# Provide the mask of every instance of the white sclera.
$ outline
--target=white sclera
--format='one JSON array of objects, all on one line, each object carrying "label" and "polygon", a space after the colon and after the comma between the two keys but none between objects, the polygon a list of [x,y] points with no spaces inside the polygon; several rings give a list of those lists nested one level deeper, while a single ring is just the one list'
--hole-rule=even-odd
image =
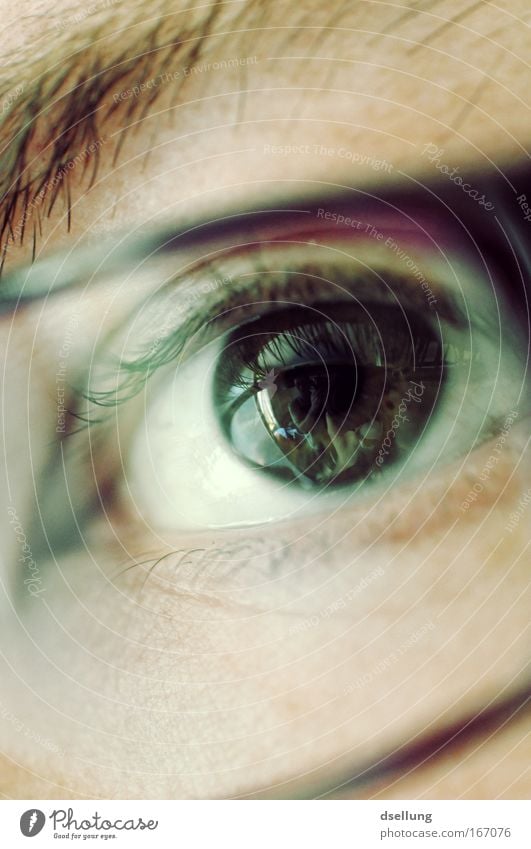
[{"label": "white sclera", "polygon": [[[183,529],[204,529],[210,527],[241,526],[290,519],[303,511],[306,516],[309,509],[322,510],[322,494],[304,492],[266,473],[259,472],[246,465],[231,449],[223,433],[215,411],[212,395],[213,371],[221,347],[219,342],[208,346],[178,368],[148,403],[144,422],[135,435],[128,462],[127,483],[137,509],[148,522],[156,526]],[[352,494],[344,491],[327,496],[327,507],[347,502]]]}]

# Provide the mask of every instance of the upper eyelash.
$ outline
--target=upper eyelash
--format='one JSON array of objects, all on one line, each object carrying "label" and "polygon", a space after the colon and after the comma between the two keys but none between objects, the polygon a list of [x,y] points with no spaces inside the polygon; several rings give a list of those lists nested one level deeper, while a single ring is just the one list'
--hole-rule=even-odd
[{"label": "upper eyelash", "polygon": [[[114,408],[135,397],[142,389],[155,372],[171,362],[178,362],[182,356],[188,340],[200,337],[201,341],[208,341],[208,328],[201,316],[194,316],[179,327],[177,332],[171,332],[166,338],[159,340],[154,352],[152,345],[143,353],[131,360],[116,361],[109,364],[111,373],[116,374],[122,373],[123,379],[117,382],[113,389],[101,391],[86,389],[76,393],[90,404],[100,407]],[[253,356],[249,358],[249,367],[259,368],[259,364]],[[267,341],[273,340],[279,336],[279,332],[270,333]],[[302,328],[298,326],[290,329],[300,332]],[[418,350],[418,356],[422,358],[422,351]],[[303,331],[308,338],[308,328]],[[292,343],[297,346],[297,339]]]},{"label": "upper eyelash", "polygon": [[[338,320],[337,324],[329,320],[321,321],[317,316],[313,323],[298,324],[294,322],[289,329],[260,333],[260,345],[243,342],[234,356],[229,355],[224,363],[218,367],[217,378],[218,393],[223,397],[223,391],[238,387],[245,391],[252,390],[272,369],[286,365],[284,345],[296,355],[307,356],[308,346],[326,347],[328,356],[355,356],[355,350],[368,350],[374,340],[365,338],[365,326],[346,319]],[[415,362],[421,363],[425,362],[432,344],[436,341],[437,349],[445,363],[447,359],[444,342],[425,338],[422,326],[413,330],[413,347],[404,340],[404,354],[408,357],[414,352]],[[263,362],[269,353],[279,361],[277,363]],[[252,380],[244,372],[245,368],[252,373]]]},{"label": "upper eyelash", "polygon": [[[255,318],[267,303],[269,313],[273,304],[296,307],[298,297],[303,299],[298,302],[307,304],[309,286],[315,286],[315,262],[309,266],[299,258],[287,270],[267,275],[267,285],[262,282],[267,266],[265,259],[261,254],[253,268],[244,270],[245,287],[241,289],[236,285],[209,303],[207,314],[205,305],[199,302],[200,309],[164,336],[158,335],[158,324],[151,319],[156,335],[156,344],[145,342],[145,349],[133,358],[108,360],[108,374],[113,381],[113,389],[91,389],[90,384],[74,389],[75,397],[100,408],[115,408],[136,396],[155,372],[171,362],[179,364],[185,351],[190,345],[195,349],[197,342],[204,344],[213,338],[213,331],[221,322],[230,331],[249,322],[248,307],[255,303]],[[326,272],[330,272],[333,283],[346,287],[363,299],[377,303],[379,297],[396,308],[400,302],[393,293],[396,288],[405,299],[407,309],[414,312],[418,293],[406,276],[392,271],[386,273],[386,280],[378,294],[373,280],[369,288],[363,274],[354,288],[351,270],[328,260],[324,265]],[[450,292],[443,292],[441,283],[437,313],[451,323],[466,326]],[[159,320],[168,315],[172,308],[172,295],[179,295],[179,275],[165,281],[161,291],[164,301],[158,311]],[[205,265],[201,262],[195,271],[202,278],[208,272],[220,277],[231,268],[216,258]],[[230,320],[234,310],[239,311],[244,304],[247,312],[245,320]],[[87,415],[77,413],[76,417],[88,422],[95,422],[89,407]],[[285,301],[285,288],[289,284],[290,301]],[[108,351],[113,340],[112,333],[108,338]],[[113,332],[119,333],[124,328],[123,324]],[[135,315],[144,308],[140,305],[135,310]],[[317,276],[321,284],[326,277]],[[187,276],[193,272],[187,266]],[[227,279],[234,282],[230,273]]]},{"label": "upper eyelash", "polygon": [[[308,345],[328,346],[328,354],[338,354],[345,355],[352,354],[354,349],[353,330],[351,325],[341,326],[341,330],[337,330],[328,320],[320,322],[317,316],[314,323],[294,324],[289,329],[260,333],[261,342],[259,347],[243,343],[236,357],[229,356],[225,367],[218,372],[218,381],[228,387],[237,386],[247,390],[265,377],[270,370],[270,366],[263,363],[264,355],[271,354],[276,357],[280,366],[286,365],[282,342],[296,355],[306,355]],[[244,376],[243,369],[247,369],[253,373],[252,383]]]}]

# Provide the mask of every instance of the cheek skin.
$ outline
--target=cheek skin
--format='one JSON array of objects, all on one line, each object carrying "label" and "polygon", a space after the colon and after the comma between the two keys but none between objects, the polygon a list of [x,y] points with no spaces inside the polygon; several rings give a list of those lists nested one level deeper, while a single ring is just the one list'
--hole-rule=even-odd
[{"label": "cheek skin", "polygon": [[[124,547],[89,539],[95,562],[80,557],[47,574],[47,599],[53,620],[42,610],[24,624],[52,667],[45,679],[35,677],[35,647],[17,657],[23,681],[38,680],[40,701],[28,709],[39,735],[52,737],[68,759],[29,750],[17,753],[21,762],[67,786],[55,795],[137,793],[146,797],[230,795],[290,779],[329,761],[339,768],[369,760],[422,731],[433,730],[481,707],[507,687],[520,683],[527,653],[523,638],[527,610],[523,596],[528,576],[520,553],[525,539],[524,522],[495,549],[510,501],[506,494],[493,515],[491,501],[480,503],[453,529],[448,508],[443,514],[444,527],[406,539],[381,532],[363,543],[347,516],[295,528],[279,527],[271,537],[261,531],[175,539],[172,548],[179,553],[162,558],[149,577],[147,571],[157,557],[168,553],[156,539],[128,533],[127,525],[114,528]],[[511,466],[508,452],[504,469],[508,480]],[[516,476],[522,484],[522,462]],[[462,498],[454,503],[454,517]]]},{"label": "cheek skin", "polygon": [[[511,434],[499,452],[496,448],[498,436],[488,441],[463,461],[436,470],[417,487],[399,493],[389,508],[391,512],[384,535],[390,543],[400,544],[409,540],[425,540],[432,545],[455,525],[457,529],[482,527],[482,534],[487,534],[491,543],[509,535],[503,529],[526,487],[530,468],[530,459],[528,441],[529,416],[513,426]],[[415,508],[408,511],[409,497]]]}]

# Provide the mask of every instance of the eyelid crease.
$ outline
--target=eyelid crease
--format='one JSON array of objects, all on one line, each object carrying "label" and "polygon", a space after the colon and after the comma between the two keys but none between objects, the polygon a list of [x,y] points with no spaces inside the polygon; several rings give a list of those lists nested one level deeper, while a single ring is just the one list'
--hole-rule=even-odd
[{"label": "eyelid crease", "polygon": [[[373,201],[389,213],[398,214],[424,234],[425,219],[436,225],[438,211],[434,199],[442,200],[445,208],[449,208],[445,193],[449,189],[439,179],[425,187],[420,183],[413,186],[402,176],[387,184],[358,187],[317,182],[317,189],[312,185],[309,192],[306,184],[297,196],[272,196],[262,204],[223,210],[212,217],[193,218],[176,226],[167,226],[146,235],[139,227],[108,238],[101,244],[82,244],[73,251],[54,253],[36,263],[11,270],[0,288],[0,310],[9,311],[25,303],[83,283],[93,282],[116,265],[128,274],[133,263],[149,259],[155,253],[170,253],[218,243],[226,237],[237,233],[249,235],[251,240],[258,224],[261,236],[272,227],[277,230],[283,216],[296,217],[301,221],[319,218],[327,208],[348,217],[360,213],[368,220],[374,214]],[[454,198],[459,208],[457,221],[464,217],[465,227],[454,232],[453,237],[457,242],[462,236],[467,244],[471,235],[475,253],[479,250],[483,266],[488,255],[487,270],[492,264],[500,271],[500,253],[504,262],[511,264],[514,252],[507,254],[505,230],[496,219],[489,232],[478,226],[477,211],[463,208],[463,197]],[[506,280],[501,273],[501,278],[496,284],[510,296],[513,274]],[[515,223],[510,206],[506,205],[503,221],[507,227]],[[482,177],[494,193],[497,173]],[[516,166],[511,173],[514,180],[524,179],[520,169]],[[51,281],[47,288],[37,281],[36,292],[32,291],[37,277]],[[213,263],[209,256],[203,264],[207,270]],[[424,188],[429,188],[429,197],[425,197]]]}]

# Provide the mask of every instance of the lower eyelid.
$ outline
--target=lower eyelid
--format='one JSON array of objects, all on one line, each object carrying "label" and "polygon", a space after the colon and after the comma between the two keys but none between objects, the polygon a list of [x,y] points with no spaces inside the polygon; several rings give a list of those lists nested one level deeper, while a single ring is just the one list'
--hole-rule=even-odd
[{"label": "lower eyelid", "polygon": [[[260,610],[260,596],[271,582],[282,576],[282,567],[291,548],[291,532],[270,537],[258,528],[253,535],[246,531],[229,531],[215,537],[208,533],[193,540],[176,539],[172,546],[171,535],[167,535],[166,545],[162,549],[160,537],[152,538],[149,531],[137,528],[132,541],[130,525],[124,521],[113,527],[114,539],[109,538],[111,556],[107,558],[114,563],[120,561],[123,565],[110,576],[113,583],[147,609],[159,609],[161,605],[187,610],[193,618],[193,611],[207,606],[222,613],[223,609]],[[124,560],[124,550],[128,552],[128,559]]]},{"label": "lower eyelid", "polygon": [[[447,532],[454,527],[476,526],[491,510],[499,511],[508,517],[511,507],[522,488],[522,476],[514,473],[522,454],[522,441],[515,433],[512,446],[509,443],[495,464],[489,462],[498,437],[493,437],[472,452],[467,458],[438,468],[420,487],[405,485],[389,495],[389,503],[384,506],[388,517],[382,540],[394,543],[407,543],[416,539],[433,545],[438,536]],[[494,531],[499,533],[499,526],[495,523]],[[480,485],[480,476],[484,478]]]},{"label": "lower eyelid", "polygon": [[[363,551],[367,546],[396,546],[424,544],[431,546],[456,525],[461,528],[474,527],[492,510],[502,512],[505,523],[525,488],[525,478],[522,465],[526,442],[527,422],[522,421],[521,425],[515,426],[499,454],[493,454],[500,439],[499,435],[487,439],[467,457],[443,464],[431,470],[427,476],[400,483],[379,497],[333,511],[325,508],[311,516],[311,527],[325,526],[328,521],[335,521],[338,537],[343,532],[351,537],[353,550]],[[302,533],[309,524],[308,517],[284,523],[293,531]],[[494,522],[494,530],[499,533],[499,525]],[[488,460],[494,456],[498,458],[496,463]],[[276,527],[282,529],[283,523],[279,523]],[[482,488],[478,494],[480,478]]]},{"label": "lower eyelid", "polygon": [[[298,610],[296,599],[309,579],[309,585],[329,580],[348,563],[353,563],[361,578],[379,562],[382,551],[387,557],[404,552],[417,552],[420,559],[437,557],[451,530],[457,556],[463,553],[478,524],[494,509],[507,518],[522,489],[522,476],[513,473],[522,449],[524,437],[516,434],[513,444],[509,445],[487,481],[481,494],[468,511],[462,511],[461,506],[492,453],[496,438],[486,443],[469,457],[462,469],[462,463],[440,469],[425,482],[399,486],[380,501],[351,508],[344,508],[332,515],[328,510],[309,518],[276,523],[272,534],[263,528],[227,530],[216,534],[210,532],[189,536],[176,534],[173,548],[169,532],[165,549],[160,551],[160,537],[153,537],[151,549],[140,523],[133,531],[125,516],[112,529],[117,556],[110,559],[124,564],[112,577],[113,583],[147,610],[166,609],[168,617],[180,616],[180,627],[192,623],[208,609],[215,618],[248,616],[268,610],[272,602],[289,604],[294,613]],[[492,534],[499,538],[501,520],[489,523],[483,535],[488,550],[492,549]],[[135,554],[133,559],[124,562],[124,550]],[[303,603],[300,614],[308,613]]]}]

